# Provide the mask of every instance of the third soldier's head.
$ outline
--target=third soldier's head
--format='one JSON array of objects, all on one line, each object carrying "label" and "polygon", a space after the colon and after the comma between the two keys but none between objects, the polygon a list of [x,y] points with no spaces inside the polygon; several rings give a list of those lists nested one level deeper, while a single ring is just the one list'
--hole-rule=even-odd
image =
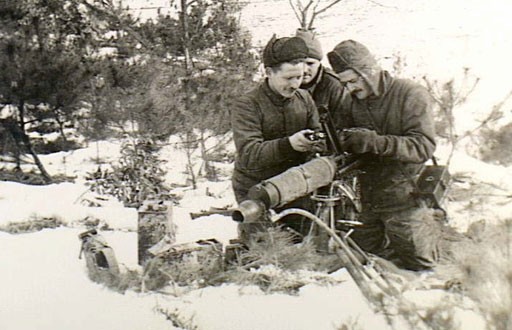
[{"label": "third soldier's head", "polygon": [[353,40],[346,40],[341,42],[327,55],[330,64],[332,68],[336,73],[342,83],[352,96],[358,99],[365,99],[370,96],[378,94],[377,88],[381,70],[374,57],[365,46],[358,42]]}]

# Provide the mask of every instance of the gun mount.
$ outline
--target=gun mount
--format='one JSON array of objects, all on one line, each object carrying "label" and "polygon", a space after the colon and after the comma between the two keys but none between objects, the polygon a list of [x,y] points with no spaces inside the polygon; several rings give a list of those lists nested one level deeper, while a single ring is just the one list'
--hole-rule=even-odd
[{"label": "gun mount", "polygon": [[361,212],[357,190],[357,183],[348,183],[346,179],[359,165],[359,161],[352,156],[343,152],[329,110],[324,106],[318,106],[322,131],[316,132],[314,136],[320,138],[325,138],[328,155],[315,158],[299,166],[293,167],[282,173],[259,183],[252,187],[248,193],[248,200],[242,202],[232,214],[233,220],[240,222],[255,222],[269,220],[266,212],[270,209],[281,207],[301,197],[312,195],[311,198],[318,203],[324,203],[328,201],[335,201],[342,203],[349,200],[357,212]]},{"label": "gun mount", "polygon": [[328,198],[349,201],[359,213],[361,209],[356,187],[352,182],[344,182],[343,177],[350,175],[359,166],[359,161],[355,160],[348,161],[344,156],[325,156],[315,158],[299,166],[293,167],[278,175],[263,181],[251,188],[248,193],[248,199],[240,203],[239,207],[232,212],[232,220],[239,222],[254,222],[265,221],[269,219],[268,210],[281,207],[299,198],[310,195],[312,199],[318,202]]}]

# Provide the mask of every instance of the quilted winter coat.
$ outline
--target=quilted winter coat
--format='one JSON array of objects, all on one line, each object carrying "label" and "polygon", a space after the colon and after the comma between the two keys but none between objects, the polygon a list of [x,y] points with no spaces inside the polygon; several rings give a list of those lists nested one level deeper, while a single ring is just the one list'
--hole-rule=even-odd
[{"label": "quilted winter coat", "polygon": [[270,178],[306,161],[310,154],[295,151],[291,146],[288,137],[299,131],[307,128],[312,129],[319,129],[318,113],[311,97],[306,91],[298,90],[292,98],[284,98],[271,90],[266,80],[254,89],[235,101],[231,113],[231,122],[234,140],[237,152],[232,180],[233,188],[238,202],[244,200],[249,189],[254,185],[266,179]]},{"label": "quilted winter coat", "polygon": [[362,155],[364,163],[360,177],[362,200],[366,210],[373,211],[389,211],[408,208],[416,204],[415,200],[411,194],[415,187],[411,180],[416,180],[425,162],[431,158],[436,146],[434,138],[435,134],[434,125],[431,115],[432,100],[427,90],[420,85],[409,80],[392,78],[387,71],[382,71],[378,88],[380,96],[359,100],[351,97],[345,106],[337,112],[337,122],[342,124],[342,128],[362,127],[374,130],[385,139],[379,139],[378,150],[377,154],[369,153]]}]

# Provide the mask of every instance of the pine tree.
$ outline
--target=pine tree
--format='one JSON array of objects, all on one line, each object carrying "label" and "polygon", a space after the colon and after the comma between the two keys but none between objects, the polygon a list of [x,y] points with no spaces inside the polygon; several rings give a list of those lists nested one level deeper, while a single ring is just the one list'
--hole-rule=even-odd
[{"label": "pine tree", "polygon": [[[79,3],[60,0],[22,0],[18,1],[2,1],[0,12],[0,103],[17,110],[10,115],[10,122],[16,122],[15,132],[10,135],[17,137],[16,145],[23,149],[16,154],[30,153],[45,180],[49,182],[51,178],[40,161],[35,152],[31,141],[26,133],[28,128],[33,127],[49,119],[55,121],[64,139],[63,126],[77,108],[84,82],[87,82],[90,73],[87,69],[86,56],[94,45],[94,37],[96,33],[87,12]],[[19,166],[19,156],[17,162]]]}]

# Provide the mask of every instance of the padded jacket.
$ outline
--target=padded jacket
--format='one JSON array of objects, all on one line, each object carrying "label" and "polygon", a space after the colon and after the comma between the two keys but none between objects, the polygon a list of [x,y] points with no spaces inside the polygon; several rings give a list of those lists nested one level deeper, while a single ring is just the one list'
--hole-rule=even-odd
[{"label": "padded jacket", "polygon": [[295,152],[290,143],[288,137],[299,131],[307,128],[315,130],[320,128],[318,113],[311,97],[306,91],[299,90],[290,98],[284,98],[270,89],[267,79],[252,90],[235,101],[231,113],[231,123],[236,150],[236,156],[232,181],[233,187],[237,201],[240,202],[246,198],[247,191],[254,185],[266,179],[270,178],[306,161],[310,153]]},{"label": "padded jacket", "polygon": [[423,167],[425,162],[431,158],[435,150],[435,132],[434,125],[431,115],[432,99],[427,90],[420,85],[409,80],[392,78],[387,71],[382,71],[378,87],[379,95],[362,100],[355,98],[349,98],[346,103],[338,113],[338,122],[344,123],[341,128],[360,127],[375,130],[379,136],[374,147],[374,152],[360,155],[364,163],[360,177],[362,200],[364,207],[373,211],[386,211],[407,208],[416,205],[415,198],[411,195],[415,190],[415,181]]}]

